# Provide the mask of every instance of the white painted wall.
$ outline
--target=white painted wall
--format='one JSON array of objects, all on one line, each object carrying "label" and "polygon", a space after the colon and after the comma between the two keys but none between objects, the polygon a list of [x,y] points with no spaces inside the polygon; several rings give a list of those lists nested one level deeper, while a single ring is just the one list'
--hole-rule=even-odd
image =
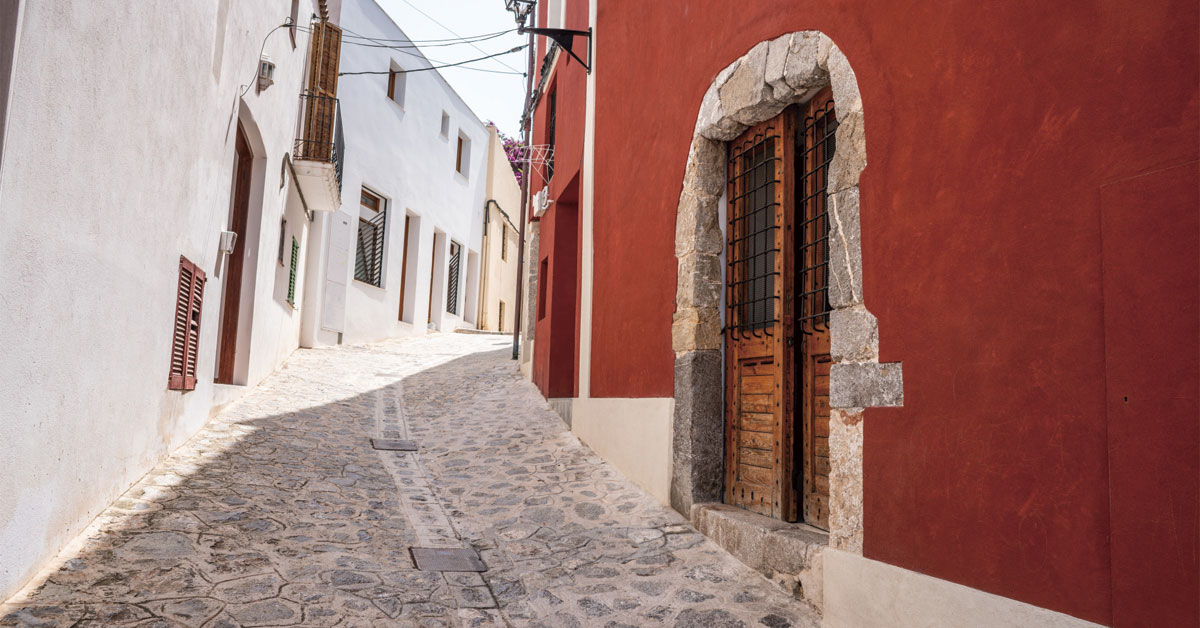
[{"label": "white painted wall", "polygon": [[[462,322],[468,288],[468,260],[481,249],[488,130],[435,70],[404,74],[403,106],[387,97],[387,74],[340,77],[339,94],[347,146],[341,212],[322,219],[316,229],[325,251],[324,268],[341,269],[342,264],[328,257],[349,256],[344,271],[345,281],[310,281],[310,287],[321,291],[322,303],[336,302],[344,289],[344,316],[340,326],[334,321],[306,321],[305,345],[335,344],[340,331],[344,343],[359,343],[426,332],[431,271],[434,275],[432,321],[436,329],[451,330]],[[360,191],[364,186],[388,201],[382,288],[353,279]],[[342,48],[341,71],[385,71],[396,66],[408,70],[431,67],[415,48],[395,49],[351,45],[348,37]],[[372,0],[344,0],[341,25],[351,34],[386,40],[405,39],[405,35]],[[459,316],[447,314],[444,300],[448,242],[437,244],[436,257],[431,255],[435,231],[464,246],[459,277]],[[416,248],[409,256],[406,307],[408,322],[399,320],[404,223],[405,213],[416,217],[410,227]],[[466,176],[455,171],[457,138],[460,134],[471,142]],[[354,227],[333,242],[333,224],[340,216]],[[440,133],[443,111],[451,116],[447,135]]]},{"label": "white painted wall", "polygon": [[[285,28],[268,38],[265,51],[276,62],[275,84],[260,95],[253,87],[240,99],[241,86],[253,78],[264,36],[290,14],[290,0],[159,3],[94,0],[87,2],[24,2],[11,87],[0,187],[4,224],[0,231],[0,477],[0,599],[7,597],[105,506],[205,423],[213,407],[219,307],[225,273],[217,272],[219,232],[228,227],[236,120],[247,123],[256,152],[251,222],[259,225],[252,245],[253,291],[243,309],[254,316],[243,377],[251,385],[269,372],[298,345],[298,313],[275,297],[280,274],[276,260],[281,215],[287,213],[289,230],[305,245],[307,227],[290,182],[280,187],[281,159],[291,150],[307,53],[307,36],[301,33],[295,49]],[[166,390],[179,256],[186,256],[207,272],[196,391],[184,393]]]}]

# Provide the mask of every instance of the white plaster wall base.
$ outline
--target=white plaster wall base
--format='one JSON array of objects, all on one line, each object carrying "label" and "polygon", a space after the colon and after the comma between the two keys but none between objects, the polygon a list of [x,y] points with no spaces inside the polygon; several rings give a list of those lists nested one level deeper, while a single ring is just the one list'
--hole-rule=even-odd
[{"label": "white plaster wall base", "polygon": [[824,553],[824,621],[828,628],[1101,628],[1094,623],[863,557],[857,554],[829,548]]},{"label": "white plaster wall base", "polygon": [[577,398],[572,401],[572,432],[599,455],[619,469],[622,473],[665,505],[669,505],[671,461],[671,427],[674,404],[674,398]]}]

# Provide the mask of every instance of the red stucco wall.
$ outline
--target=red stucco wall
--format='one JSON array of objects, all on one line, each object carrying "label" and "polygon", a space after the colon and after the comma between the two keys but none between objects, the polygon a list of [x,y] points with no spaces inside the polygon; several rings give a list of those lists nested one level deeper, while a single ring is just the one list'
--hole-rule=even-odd
[{"label": "red stucco wall", "polygon": [[[1133,574],[1110,569],[1109,455],[1100,201],[1102,186],[1197,160],[1198,10],[1194,0],[910,3],[879,0],[733,3],[609,0],[598,7],[592,395],[613,397],[663,397],[672,395],[671,317],[675,292],[674,221],[688,147],[702,95],[716,73],[758,42],[796,30],[821,29],[840,46],[856,71],[864,104],[868,165],[860,183],[865,302],[880,320],[881,360],[904,362],[905,407],[868,410],[865,421],[865,552],[866,556],[1105,624],[1113,622],[1114,581],[1187,593],[1187,584],[1147,568]],[[1195,216],[1195,201],[1176,191],[1148,210]],[[1195,340],[1166,359],[1169,373],[1195,372]],[[1195,469],[1197,446],[1185,429],[1176,468]],[[1182,168],[1171,186],[1171,190],[1195,189],[1195,168]],[[1180,244],[1179,268],[1198,265],[1195,249]],[[1175,520],[1195,544],[1195,515]],[[1183,387],[1182,408],[1195,408],[1196,386]],[[1166,297],[1168,307],[1186,308],[1190,295]],[[1138,615],[1151,609],[1125,598]]]},{"label": "red stucco wall", "polygon": [[[539,257],[547,259],[551,277],[548,281],[547,316],[536,323],[534,349],[533,380],[546,397],[572,397],[577,395],[579,364],[579,277],[581,265],[580,230],[582,226],[578,216],[579,174],[581,170],[586,99],[586,71],[564,51],[544,84],[544,93],[533,116],[532,141],[534,145],[548,145],[548,93],[556,92],[556,115],[553,177],[548,177],[545,167],[538,167],[531,179],[531,194],[547,186],[549,198],[554,201],[543,216],[539,236]],[[582,1],[567,2],[565,28],[587,30],[588,4]],[[549,42],[538,36],[535,72],[539,72]],[[538,25],[545,24],[546,3],[539,3]],[[586,59],[586,41],[580,40],[579,56]]]}]

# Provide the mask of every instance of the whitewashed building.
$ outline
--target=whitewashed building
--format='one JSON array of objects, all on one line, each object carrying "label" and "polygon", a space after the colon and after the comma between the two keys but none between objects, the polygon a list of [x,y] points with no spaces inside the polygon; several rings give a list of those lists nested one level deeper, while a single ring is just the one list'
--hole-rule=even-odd
[{"label": "whitewashed building", "polygon": [[483,240],[481,248],[483,265],[478,324],[480,329],[511,333],[515,326],[517,272],[519,251],[520,187],[504,148],[498,129],[493,125],[488,125],[489,141],[487,172],[486,205]]},{"label": "whitewashed building", "polygon": [[[274,370],[299,344],[311,218],[341,205],[337,186],[335,108],[311,106],[303,91],[331,99],[336,93],[338,0],[275,0],[148,3],[113,0],[58,2],[11,0],[0,4],[0,201],[5,224],[0,230],[0,566],[0,600],[10,595],[110,502],[201,427],[215,411]],[[317,53],[324,69],[314,70],[309,30],[331,37]],[[330,19],[310,27],[314,12]]]},{"label": "whitewashed building", "polygon": [[343,42],[339,91],[346,142],[351,148],[345,162],[341,210],[316,218],[310,259],[303,339],[305,346],[369,342],[385,338],[477,326],[480,264],[489,131],[475,114],[373,0],[344,0],[341,16],[346,38]]}]

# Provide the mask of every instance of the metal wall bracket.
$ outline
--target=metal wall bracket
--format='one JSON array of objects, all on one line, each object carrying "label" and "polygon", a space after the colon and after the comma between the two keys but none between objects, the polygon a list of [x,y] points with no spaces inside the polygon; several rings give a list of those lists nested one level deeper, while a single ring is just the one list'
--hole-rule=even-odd
[{"label": "metal wall bracket", "polygon": [[[517,31],[522,34],[530,33],[547,37],[556,42],[583,66],[590,75],[592,30],[590,26],[586,31],[567,29],[543,28],[526,28],[522,26]],[[576,36],[587,38],[587,53],[588,61],[586,62],[577,55],[572,48]]]}]

